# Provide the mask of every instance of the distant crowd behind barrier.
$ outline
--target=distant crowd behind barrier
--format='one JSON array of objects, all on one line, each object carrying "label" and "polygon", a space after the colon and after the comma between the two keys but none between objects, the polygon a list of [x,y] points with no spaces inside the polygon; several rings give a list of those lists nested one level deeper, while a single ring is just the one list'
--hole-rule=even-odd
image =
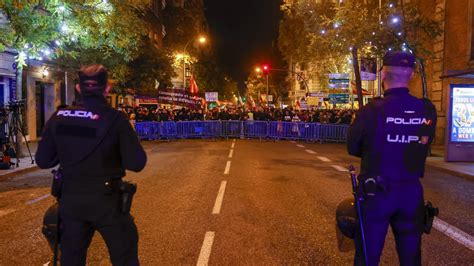
[{"label": "distant crowd behind barrier", "polygon": [[334,124],[350,124],[353,118],[355,111],[351,110],[339,110],[335,109],[327,110],[314,109],[308,110],[295,110],[291,108],[280,109],[276,108],[269,108],[257,107],[250,109],[245,108],[225,109],[216,108],[206,111],[200,109],[194,110],[184,108],[172,110],[163,108],[159,109],[143,106],[133,108],[131,107],[118,107],[134,122],[146,122],[155,121],[159,122],[180,121],[230,121],[265,121],[300,122],[311,123]]},{"label": "distant crowd behind barrier", "polygon": [[345,142],[349,125],[345,124],[329,124],[317,123],[295,122],[271,121],[255,121],[249,120],[245,121],[231,120],[224,121],[220,120],[212,120],[208,121],[180,121],[176,122],[172,121],[154,122],[136,122],[135,127],[137,134],[141,140],[174,139],[179,139],[234,138],[247,138],[270,139],[277,140],[282,139],[327,142]]}]

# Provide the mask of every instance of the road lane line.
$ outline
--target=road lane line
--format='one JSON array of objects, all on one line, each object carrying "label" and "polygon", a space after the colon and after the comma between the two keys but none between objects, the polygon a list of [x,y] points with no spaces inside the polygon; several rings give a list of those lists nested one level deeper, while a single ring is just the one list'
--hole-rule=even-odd
[{"label": "road lane line", "polygon": [[308,153],[312,154],[316,154],[316,152],[311,150],[306,149],[305,151]]},{"label": "road lane line", "polygon": [[230,171],[231,163],[231,161],[227,161],[226,167],[225,168],[224,175],[228,175]]},{"label": "road lane line", "polygon": [[332,167],[339,171],[344,172],[348,172],[349,170],[341,166],[337,165],[331,165]]},{"label": "road lane line", "polygon": [[26,202],[26,204],[30,205],[45,199],[49,197],[50,195],[51,194],[46,194],[40,197]]},{"label": "road lane line", "polygon": [[201,249],[197,263],[197,266],[201,266],[208,265],[211,251],[215,235],[215,232],[207,231],[209,232],[206,232],[202,247]]},{"label": "road lane line", "polygon": [[14,212],[16,210],[12,209],[7,209],[5,210],[0,210],[0,217],[1,217]]},{"label": "road lane line", "polygon": [[433,222],[433,227],[437,230],[459,243],[473,251],[474,251],[474,237],[451,225],[435,217],[434,221]]},{"label": "road lane line", "polygon": [[220,186],[218,194],[216,199],[215,204],[213,208],[212,214],[219,214],[222,204],[225,191],[227,181],[222,181]]},{"label": "road lane line", "polygon": [[290,141],[290,143],[296,144],[296,141]]},{"label": "road lane line", "polygon": [[326,157],[318,156],[317,158],[324,162],[331,162],[331,160],[330,159]]},{"label": "road lane line", "polygon": [[235,140],[234,138],[232,142],[235,143],[236,142],[236,138]]},{"label": "road lane line", "polygon": [[231,148],[233,149],[235,147],[235,143],[236,142],[232,143]]},{"label": "road lane line", "polygon": [[305,148],[305,146],[304,145],[298,144],[299,145],[295,145],[300,148]]},{"label": "road lane line", "polygon": [[234,149],[231,149],[228,157],[230,158],[234,157],[233,156]]}]

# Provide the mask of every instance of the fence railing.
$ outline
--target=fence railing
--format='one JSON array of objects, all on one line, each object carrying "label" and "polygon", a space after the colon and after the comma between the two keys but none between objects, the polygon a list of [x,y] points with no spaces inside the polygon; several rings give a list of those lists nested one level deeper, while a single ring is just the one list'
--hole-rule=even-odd
[{"label": "fence railing", "polygon": [[294,122],[280,122],[274,121],[270,122],[260,121],[180,121],[178,122],[142,122],[136,123],[135,128],[140,140],[175,139],[236,138],[280,139],[328,142],[345,142],[349,125]]}]

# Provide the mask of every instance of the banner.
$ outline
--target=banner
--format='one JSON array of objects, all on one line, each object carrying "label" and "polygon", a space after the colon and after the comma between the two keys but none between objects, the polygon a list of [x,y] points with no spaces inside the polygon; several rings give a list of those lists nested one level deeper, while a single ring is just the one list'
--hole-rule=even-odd
[{"label": "banner", "polygon": [[168,88],[166,89],[160,89],[158,92],[158,103],[163,104],[168,104],[184,106],[191,106],[200,105],[201,103],[201,98],[194,95],[188,91],[183,89],[184,88]]},{"label": "banner", "polygon": [[205,95],[206,101],[209,102],[217,102],[218,100],[218,92],[206,92]]}]

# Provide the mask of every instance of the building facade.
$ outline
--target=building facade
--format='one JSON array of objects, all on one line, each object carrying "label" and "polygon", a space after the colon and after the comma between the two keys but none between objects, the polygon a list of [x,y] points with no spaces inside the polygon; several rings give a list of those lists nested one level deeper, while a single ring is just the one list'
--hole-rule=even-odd
[{"label": "building facade", "polygon": [[[428,88],[428,96],[437,108],[438,120],[435,144],[444,144],[446,140],[446,132],[448,125],[448,117],[449,90],[451,85],[456,84],[474,84],[474,40],[473,35],[474,13],[474,0],[418,0],[421,9],[426,15],[430,15],[440,22],[443,33],[426,46],[432,51],[433,56],[426,61],[426,69]],[[412,82],[413,93],[418,97],[422,97],[421,81],[418,74]]]}]

